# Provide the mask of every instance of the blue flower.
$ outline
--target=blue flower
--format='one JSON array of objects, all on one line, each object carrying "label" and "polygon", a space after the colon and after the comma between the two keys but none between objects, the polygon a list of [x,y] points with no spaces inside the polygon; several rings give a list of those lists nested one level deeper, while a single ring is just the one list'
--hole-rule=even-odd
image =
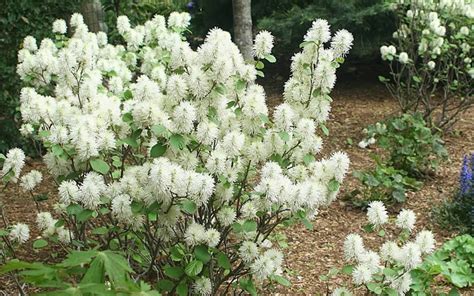
[{"label": "blue flower", "polygon": [[474,152],[468,159],[468,155],[464,156],[460,174],[460,194],[463,195],[473,192],[474,178],[473,180],[474,162]]}]

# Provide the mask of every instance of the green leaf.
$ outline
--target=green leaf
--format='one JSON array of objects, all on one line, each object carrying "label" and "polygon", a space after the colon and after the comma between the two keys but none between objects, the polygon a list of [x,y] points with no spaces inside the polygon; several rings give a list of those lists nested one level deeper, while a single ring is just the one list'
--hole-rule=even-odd
[{"label": "green leaf", "polygon": [[353,273],[354,267],[353,265],[345,265],[342,269],[342,271],[344,274],[351,275]]},{"label": "green leaf", "polygon": [[185,144],[185,140],[183,136],[179,134],[172,134],[170,138],[170,144],[173,149],[177,150],[181,150],[184,148]]},{"label": "green leaf", "polygon": [[253,283],[252,279],[246,278],[241,278],[239,281],[239,283],[240,287],[249,293],[250,295],[255,296],[257,295],[257,290],[256,290],[254,282]]},{"label": "green leaf", "polygon": [[108,164],[104,161],[102,159],[96,158],[98,159],[92,159],[89,161],[91,166],[93,170],[104,175],[107,174],[110,168]]},{"label": "green leaf", "polygon": [[185,281],[181,281],[177,287],[176,290],[177,295],[182,296],[187,296],[188,294],[188,286]]},{"label": "green leaf", "polygon": [[164,155],[167,149],[168,148],[164,145],[160,143],[156,143],[151,149],[150,152],[150,156],[154,158],[160,157],[160,156]]},{"label": "green leaf", "polygon": [[245,89],[247,84],[247,82],[246,81],[242,79],[238,79],[235,84],[235,87],[237,91],[241,91]]},{"label": "green leaf", "polygon": [[282,140],[286,142],[287,142],[291,139],[290,138],[289,134],[285,131],[281,131],[280,133],[279,131],[279,135]]},{"label": "green leaf", "polygon": [[373,292],[378,295],[380,295],[382,292],[382,287],[380,283],[367,283],[367,285],[366,285],[368,290]]},{"label": "green leaf", "polygon": [[246,232],[252,232],[257,230],[257,222],[250,220],[246,220],[242,226],[243,231]]},{"label": "green leaf", "polygon": [[159,137],[163,137],[167,138],[169,133],[168,131],[163,125],[159,124],[151,127],[152,132],[157,136]]},{"label": "green leaf", "polygon": [[185,268],[185,273],[189,276],[194,277],[192,276],[196,276],[202,271],[203,267],[203,263],[201,261],[197,260],[192,260]]},{"label": "green leaf", "polygon": [[337,180],[333,179],[329,182],[328,187],[329,191],[334,192],[338,191],[340,186],[340,184]]},{"label": "green leaf", "polygon": [[303,162],[307,165],[308,165],[316,160],[314,156],[315,155],[310,154],[306,154],[303,158]]},{"label": "green leaf", "polygon": [[183,267],[177,267],[169,266],[169,265],[164,267],[164,274],[169,277],[173,279],[180,279],[184,272],[182,268]]},{"label": "green leaf", "polygon": [[96,228],[92,230],[92,234],[101,235],[103,235],[107,233],[108,231],[109,230],[105,227],[100,227]]},{"label": "green leaf", "polygon": [[38,249],[40,249],[45,247],[49,244],[48,243],[46,240],[42,239],[37,239],[39,240],[34,241],[33,246],[33,248]]},{"label": "green leaf", "polygon": [[209,262],[211,258],[211,256],[208,251],[208,247],[203,245],[200,245],[195,247],[194,252],[196,259],[197,259],[203,263],[205,264]]},{"label": "green leaf", "polygon": [[266,54],[265,57],[266,60],[271,63],[275,63],[276,62],[276,58],[274,56],[270,54]]},{"label": "green leaf", "polygon": [[324,135],[329,136],[329,131],[327,127],[323,124],[320,124],[321,130],[323,131]]},{"label": "green leaf", "polygon": [[193,215],[197,210],[197,206],[195,202],[191,200],[187,199],[181,203],[181,209],[182,211],[191,215]]},{"label": "green leaf", "polygon": [[124,99],[128,100],[133,98],[133,94],[130,89],[127,89],[123,94]]},{"label": "green leaf", "polygon": [[168,292],[172,291],[174,287],[174,283],[171,281],[167,279],[162,279],[158,281],[157,285],[160,290],[164,291],[168,291]]},{"label": "green leaf", "polygon": [[133,148],[138,148],[139,146],[139,145],[136,138],[130,137],[126,137],[126,138],[122,140],[122,142],[128,145]]},{"label": "green leaf", "polygon": [[51,147],[52,148],[52,152],[55,156],[60,157],[64,152],[63,148],[59,145],[56,144]]},{"label": "green leaf", "polygon": [[227,270],[229,270],[232,268],[231,263],[226,254],[222,252],[219,252],[217,255],[217,262],[219,266]]},{"label": "green leaf", "polygon": [[380,237],[384,237],[385,236],[385,232],[383,229],[379,231],[378,234]]},{"label": "green leaf", "polygon": [[291,282],[289,280],[282,276],[278,275],[274,275],[273,277],[272,275],[272,279],[279,283],[280,284],[286,287],[287,287],[291,286]]}]

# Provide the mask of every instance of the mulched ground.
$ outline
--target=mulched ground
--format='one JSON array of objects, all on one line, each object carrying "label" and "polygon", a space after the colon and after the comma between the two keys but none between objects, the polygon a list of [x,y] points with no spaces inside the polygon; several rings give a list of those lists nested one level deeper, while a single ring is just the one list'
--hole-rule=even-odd
[{"label": "mulched ground", "polygon": [[[283,231],[288,239],[289,247],[285,249],[286,272],[293,285],[287,289],[279,288],[273,291],[265,291],[264,294],[285,295],[324,295],[326,291],[326,284],[319,280],[319,276],[328,272],[332,266],[343,267],[343,253],[342,246],[345,236],[352,232],[362,233],[361,226],[366,224],[365,213],[353,207],[342,199],[344,195],[356,188],[356,181],[349,175],[342,187],[339,199],[328,208],[321,211],[314,223],[314,231],[308,231],[301,225],[297,225]],[[364,82],[359,79],[339,84],[333,94],[333,109],[329,123],[330,135],[324,145],[323,155],[339,150],[347,151],[351,160],[351,171],[371,167],[373,163],[369,156],[370,150],[358,149],[357,144],[363,137],[362,129],[368,125],[381,120],[397,112],[396,102],[392,99],[383,86],[374,81]],[[428,180],[420,191],[409,195],[408,202],[403,206],[417,212],[417,231],[424,228],[434,230],[438,245],[457,234],[440,229],[432,220],[430,216],[432,207],[451,197],[457,185],[460,165],[463,155],[474,150],[474,109],[465,114],[455,127],[455,132],[445,136],[446,145],[451,159],[443,164],[432,180]],[[4,192],[0,192],[0,200],[4,205],[9,219],[14,222],[21,221],[33,226],[36,215],[33,203],[28,195],[24,193],[16,186],[12,186]],[[33,250],[30,242],[25,250],[21,252],[21,258],[40,260],[48,258],[50,253]],[[56,188],[53,180],[45,174],[46,178],[38,192],[55,194]],[[36,161],[30,161],[26,170],[37,169],[45,172],[44,167]],[[13,284],[0,276],[0,294]],[[367,239],[365,243],[371,247],[380,243],[381,238]],[[279,96],[269,96],[272,105],[279,101]],[[330,288],[332,289],[341,282],[330,281]],[[465,291],[465,295],[474,295],[474,291]],[[352,138],[353,145],[348,144],[347,138]],[[33,230],[32,237],[38,236],[37,232]],[[41,204],[51,210],[50,205]]]}]

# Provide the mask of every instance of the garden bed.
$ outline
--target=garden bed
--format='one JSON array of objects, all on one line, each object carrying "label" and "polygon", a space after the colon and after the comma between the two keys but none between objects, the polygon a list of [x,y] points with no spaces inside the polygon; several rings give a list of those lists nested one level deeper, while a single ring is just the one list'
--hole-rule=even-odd
[{"label": "garden bed", "polygon": [[[327,273],[331,267],[343,267],[343,253],[342,246],[345,236],[351,232],[360,232],[361,227],[366,223],[364,212],[352,206],[343,197],[357,186],[356,180],[351,176],[344,183],[338,198],[328,209],[322,209],[314,223],[314,230],[308,232],[303,225],[296,225],[282,231],[287,235],[289,247],[285,249],[285,272],[293,285],[287,289],[278,287],[275,291],[265,291],[264,294],[325,294],[327,284],[319,280],[319,276]],[[362,129],[397,112],[396,101],[392,99],[384,87],[376,82],[364,80],[364,82],[355,80],[338,84],[334,93],[333,109],[328,125],[331,137],[326,139],[322,155],[344,149],[351,157],[351,171],[370,167],[373,163],[369,155],[372,149],[361,149],[356,145],[363,137]],[[448,161],[442,164],[436,176],[426,182],[421,191],[409,193],[408,201],[403,207],[409,208],[417,212],[418,230],[424,228],[434,230],[438,246],[457,234],[440,229],[430,217],[431,209],[445,199],[451,197],[457,185],[460,165],[463,155],[474,149],[474,110],[469,110],[459,121],[452,132],[447,134],[445,138],[450,157]],[[4,203],[7,216],[13,222],[23,222],[33,226],[36,218],[33,202],[27,193],[22,192],[17,185],[6,188],[6,192],[0,193],[0,200]],[[48,193],[51,201],[41,203],[42,210],[52,210],[52,205],[56,199],[56,185],[38,160],[29,160],[25,170],[38,169],[44,173],[45,178],[38,190],[39,193]],[[25,260],[51,260],[51,250],[37,251],[32,249],[32,239],[19,255]],[[14,286],[3,277],[0,281],[0,292],[10,291]],[[271,105],[279,101],[279,96],[270,96]],[[39,236],[39,231],[32,227],[32,238]],[[379,244],[373,239],[366,242],[368,246]],[[331,291],[335,286],[336,282],[330,282]],[[466,296],[474,292],[471,288],[471,291],[464,291]],[[394,212],[401,207],[389,209]]]}]

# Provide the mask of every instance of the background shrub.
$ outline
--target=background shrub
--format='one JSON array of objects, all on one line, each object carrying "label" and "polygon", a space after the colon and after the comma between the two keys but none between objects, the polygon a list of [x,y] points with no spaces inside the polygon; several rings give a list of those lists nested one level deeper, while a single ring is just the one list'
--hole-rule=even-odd
[{"label": "background shrub", "polygon": [[404,114],[398,117],[391,118],[382,123],[369,126],[367,129],[368,138],[374,138],[376,141],[376,145],[385,150],[388,154],[386,160],[387,164],[397,169],[405,171],[410,177],[422,177],[432,173],[438,166],[441,160],[447,158],[447,152],[444,147],[444,143],[438,134],[432,132],[427,126],[421,114],[417,113],[414,114]]}]

